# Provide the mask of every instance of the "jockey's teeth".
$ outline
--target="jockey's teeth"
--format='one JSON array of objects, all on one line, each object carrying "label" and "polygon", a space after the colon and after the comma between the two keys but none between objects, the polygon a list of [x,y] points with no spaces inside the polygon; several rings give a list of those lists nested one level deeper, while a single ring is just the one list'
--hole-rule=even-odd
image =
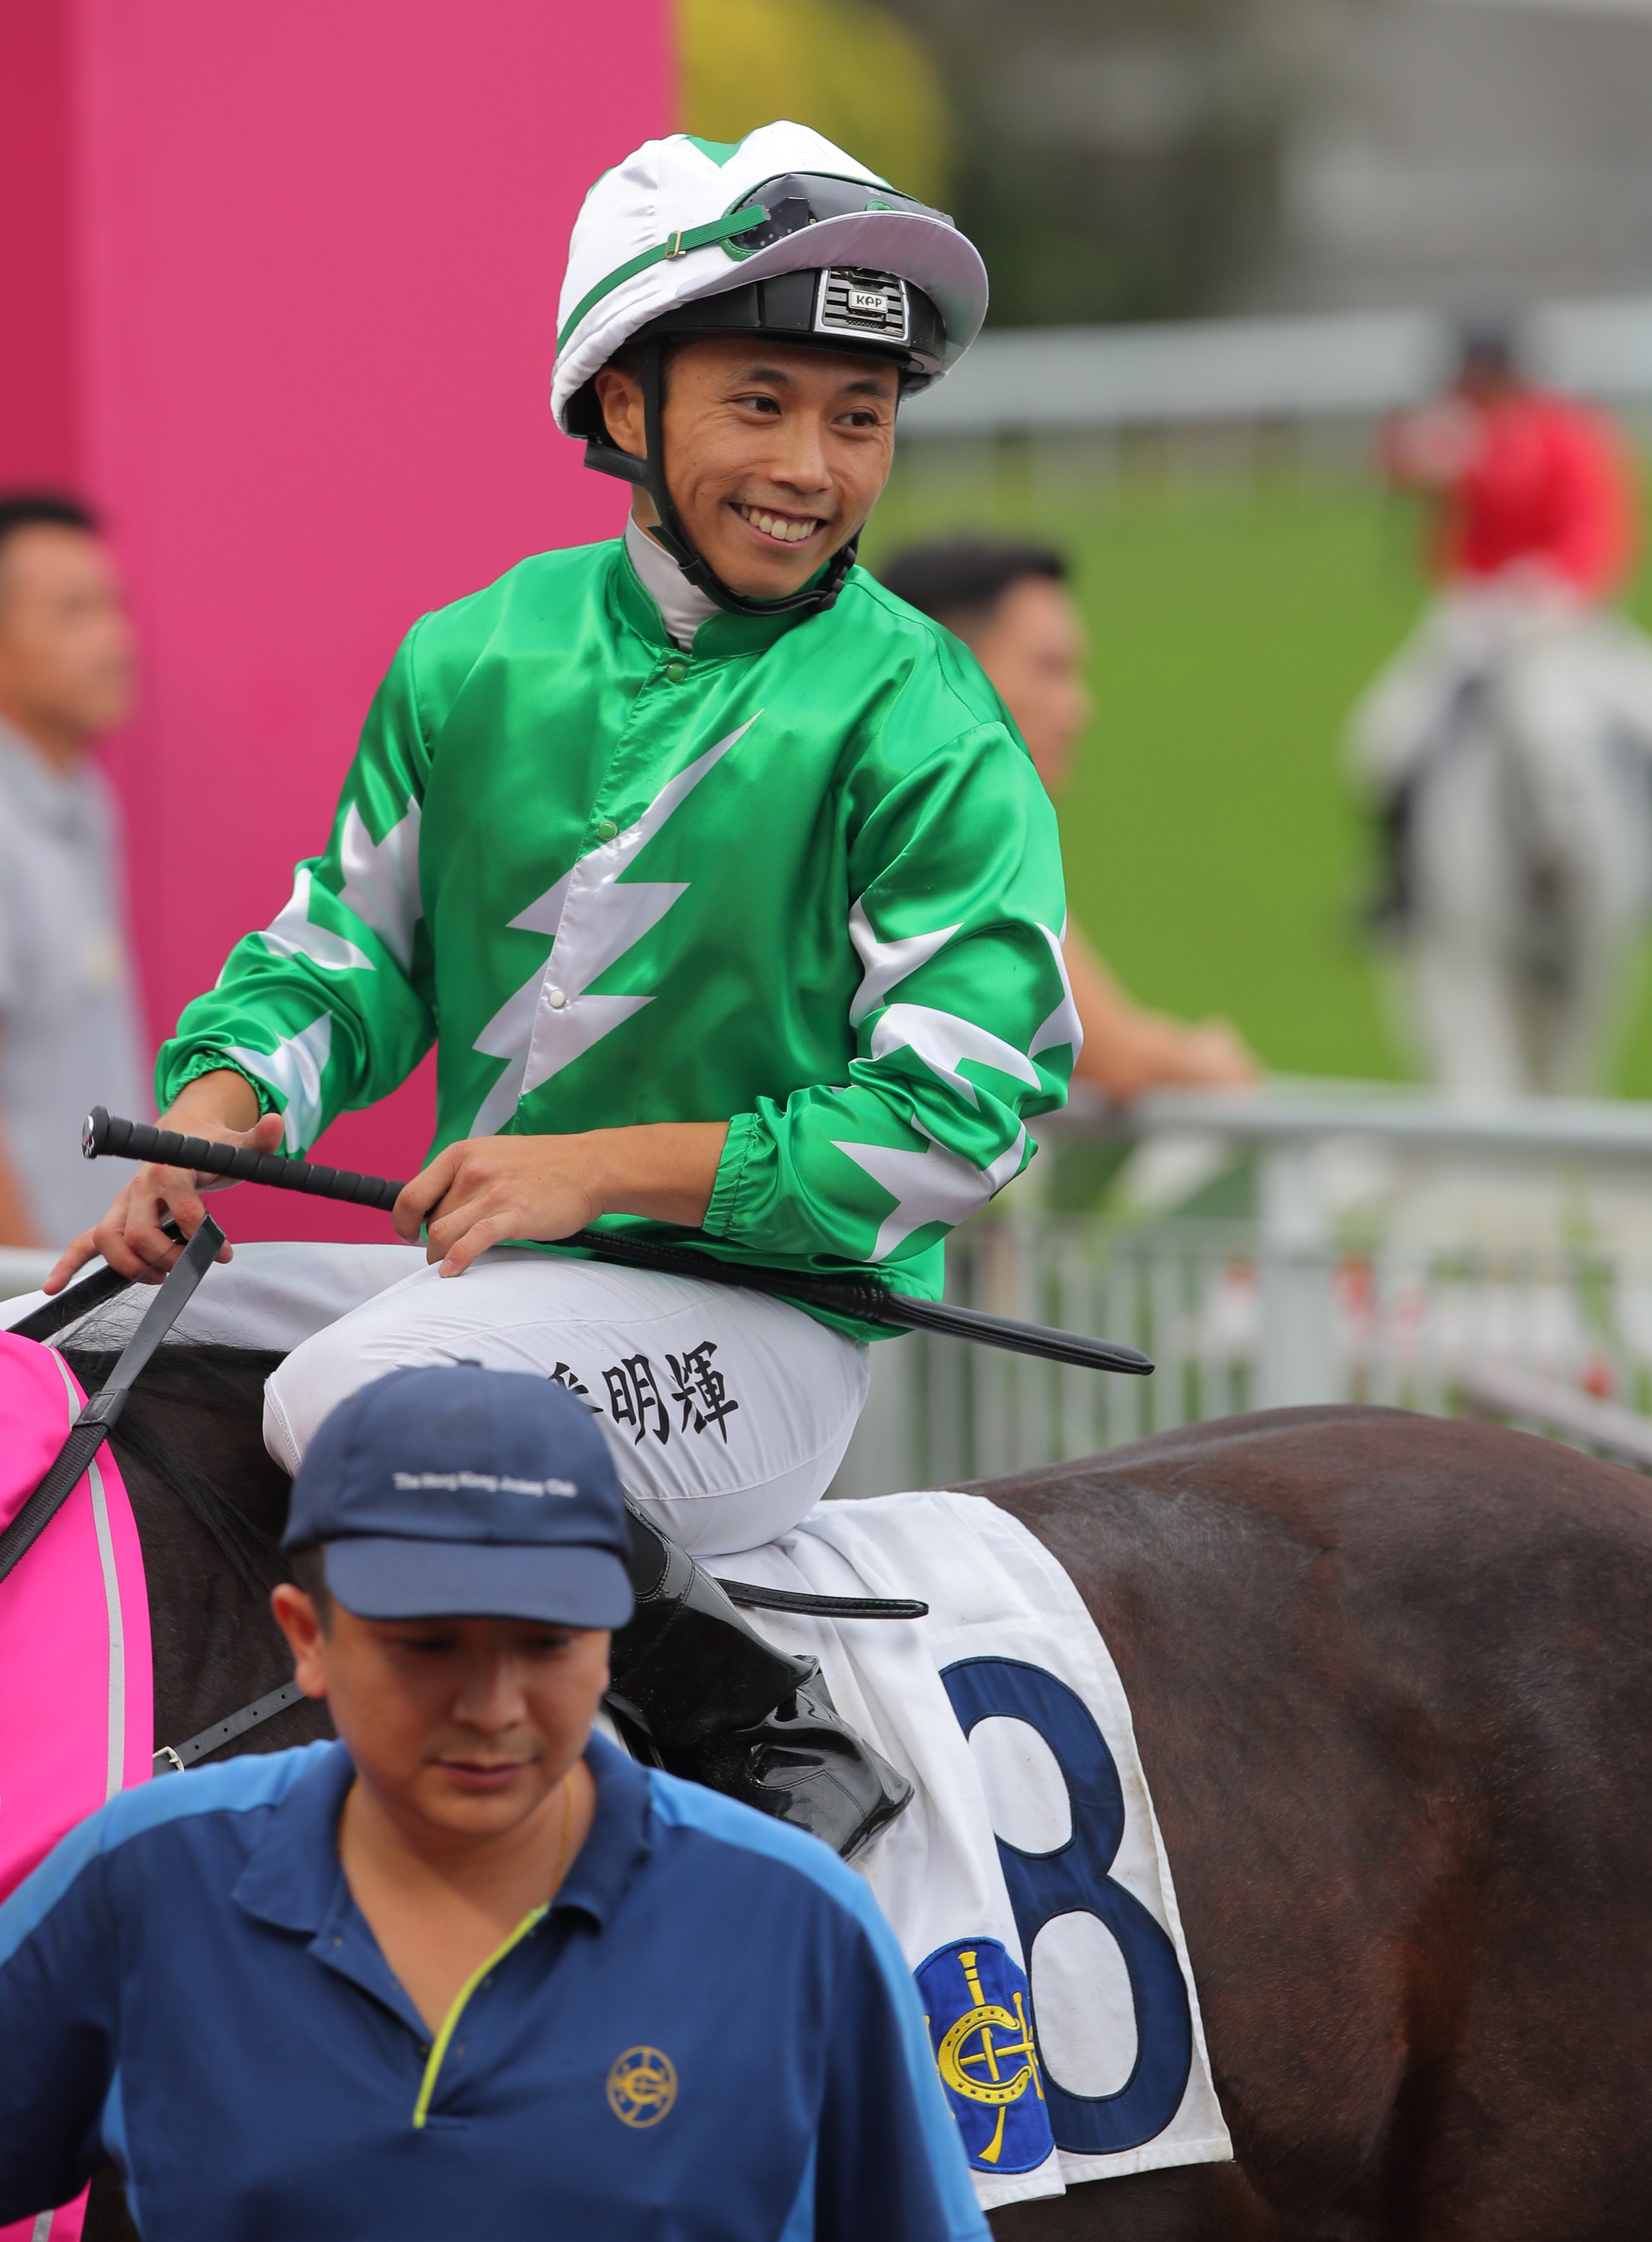
[{"label": "jockey's teeth", "polygon": [[746,520],[767,535],[786,542],[801,542],[812,534],[818,525],[815,520],[792,520],[744,505],[738,505],[737,509]]}]

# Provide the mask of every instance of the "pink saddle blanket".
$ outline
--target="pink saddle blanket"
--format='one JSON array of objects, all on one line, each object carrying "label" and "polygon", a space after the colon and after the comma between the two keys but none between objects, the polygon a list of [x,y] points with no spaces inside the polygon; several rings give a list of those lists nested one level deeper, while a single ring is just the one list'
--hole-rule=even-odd
[{"label": "pink saddle blanket", "polygon": [[[153,1748],[153,1695],[149,1610],[141,1545],[121,1474],[106,1444],[69,1498],[0,1588],[0,1899],[10,1894],[67,1831],[118,1790],[150,1778]],[[59,1354],[34,1342],[0,1332],[0,1531],[10,1522],[52,1462],[85,1395]],[[55,2212],[0,2228],[0,2242],[73,2242],[82,2231],[84,2197]]]}]

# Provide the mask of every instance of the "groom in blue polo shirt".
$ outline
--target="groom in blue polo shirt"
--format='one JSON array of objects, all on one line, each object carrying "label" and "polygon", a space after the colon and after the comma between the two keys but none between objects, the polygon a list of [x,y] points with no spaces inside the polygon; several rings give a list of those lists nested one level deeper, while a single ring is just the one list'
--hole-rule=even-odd
[{"label": "groom in blue polo shirt", "polygon": [[341,1741],[169,1777],[117,1797],[66,1838],[0,1911],[0,2224],[70,2199],[106,2156],[122,2171],[138,2229],[170,2242],[452,2242],[456,2235],[565,2233],[603,2242],[953,2242],[987,2239],[905,1961],[861,1881],[816,1840],[694,1785],[641,1768],[592,1732],[612,1630],[630,1616],[625,1511],[605,1442],[575,1396],[531,1376],[463,1366],[399,1370],[345,1400],[315,1436],[295,1485],[288,1541],[298,1580],[274,1594],[304,1690],[327,1698]]}]

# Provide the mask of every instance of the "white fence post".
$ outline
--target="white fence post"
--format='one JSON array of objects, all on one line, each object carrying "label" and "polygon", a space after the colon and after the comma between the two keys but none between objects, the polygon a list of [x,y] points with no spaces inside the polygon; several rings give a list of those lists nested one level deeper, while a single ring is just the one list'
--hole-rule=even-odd
[{"label": "white fence post", "polygon": [[[1159,1092],[1132,1108],[1133,1128],[1200,1134],[1255,1149],[1260,1176],[1256,1220],[1182,1215],[1000,1216],[965,1229],[953,1249],[952,1278],[960,1300],[1003,1313],[1044,1318],[1145,1346],[1160,1364],[1156,1379],[1103,1379],[923,1335],[874,1346],[872,1397],[832,1492],[859,1496],[1014,1471],[1234,1410],[1360,1400],[1443,1412],[1484,1373],[1578,1386],[1604,1361],[1629,1400],[1652,1393],[1652,1262],[1643,1213],[1622,1189],[1637,1174],[1652,1208],[1652,1106],[1553,1099],[1468,1102],[1385,1087],[1294,1083],[1252,1095]],[[1506,1237],[1455,1234],[1440,1194],[1463,1162],[1518,1179]],[[1585,1270],[1571,1231],[1579,1177],[1612,1189],[1587,1218],[1603,1244]],[[1330,1151],[1351,1138],[1421,1156],[1379,1171],[1380,1198],[1366,1169]],[[1549,1245],[1527,1242],[1535,1183],[1552,1204]],[[1571,1419],[1534,1405],[1523,1413],[1571,1438]],[[1586,1443],[1627,1453],[1626,1440],[1592,1429]],[[1584,1285],[1611,1291],[1604,1309]]]},{"label": "white fence post", "polygon": [[1316,1179],[1314,1146],[1298,1138],[1264,1144],[1259,1156],[1259,1253],[1261,1324],[1257,1401],[1263,1408],[1334,1401],[1339,1398],[1332,1255]]}]

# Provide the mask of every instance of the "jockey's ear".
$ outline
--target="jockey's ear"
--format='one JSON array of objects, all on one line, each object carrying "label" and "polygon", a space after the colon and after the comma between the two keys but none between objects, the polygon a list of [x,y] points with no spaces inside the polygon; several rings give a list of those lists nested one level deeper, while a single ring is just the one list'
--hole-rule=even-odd
[{"label": "jockey's ear", "polygon": [[622,351],[614,359],[598,371],[592,384],[608,435],[617,448],[639,460],[646,456],[643,385],[635,352]]}]

